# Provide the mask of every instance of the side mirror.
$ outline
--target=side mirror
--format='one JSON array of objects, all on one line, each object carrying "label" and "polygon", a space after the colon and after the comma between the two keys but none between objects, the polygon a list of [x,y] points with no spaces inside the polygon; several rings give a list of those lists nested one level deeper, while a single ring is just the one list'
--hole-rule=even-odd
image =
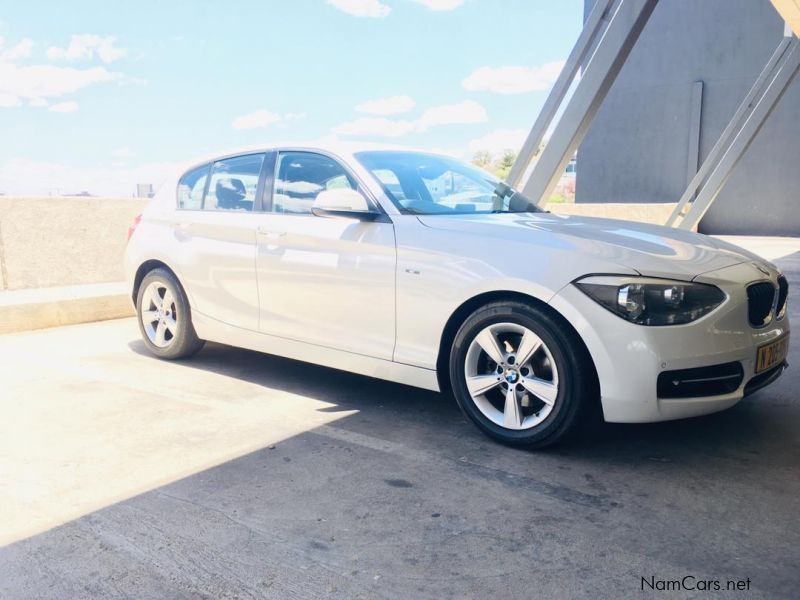
[{"label": "side mirror", "polygon": [[353,218],[361,220],[370,221],[378,219],[383,214],[371,209],[367,199],[358,191],[347,188],[337,188],[339,189],[324,190],[318,194],[312,206],[312,213],[317,216],[324,217],[332,217]]}]

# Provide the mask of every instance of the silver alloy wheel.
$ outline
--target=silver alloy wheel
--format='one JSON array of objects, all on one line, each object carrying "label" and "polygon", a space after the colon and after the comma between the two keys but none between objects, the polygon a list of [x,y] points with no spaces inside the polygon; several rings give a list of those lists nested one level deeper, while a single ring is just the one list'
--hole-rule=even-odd
[{"label": "silver alloy wheel", "polygon": [[142,297],[141,320],[145,331],[151,343],[160,348],[166,348],[174,341],[177,334],[177,317],[175,301],[172,293],[162,281],[152,281],[145,290]]},{"label": "silver alloy wheel", "polygon": [[487,326],[470,342],[465,361],[465,374],[467,388],[476,406],[492,422],[506,429],[517,430],[529,429],[541,423],[552,411],[558,397],[558,371],[552,354],[540,337],[526,327],[515,323],[503,322]]}]

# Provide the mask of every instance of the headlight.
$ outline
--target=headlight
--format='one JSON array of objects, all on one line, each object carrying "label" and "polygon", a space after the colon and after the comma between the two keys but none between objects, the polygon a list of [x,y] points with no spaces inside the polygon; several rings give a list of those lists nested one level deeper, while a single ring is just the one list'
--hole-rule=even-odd
[{"label": "headlight", "polygon": [[657,326],[685,324],[696,320],[711,312],[727,298],[723,291],[712,285],[638,277],[620,276],[591,276],[580,280],[575,285],[591,298],[610,311],[631,322],[642,325]]}]

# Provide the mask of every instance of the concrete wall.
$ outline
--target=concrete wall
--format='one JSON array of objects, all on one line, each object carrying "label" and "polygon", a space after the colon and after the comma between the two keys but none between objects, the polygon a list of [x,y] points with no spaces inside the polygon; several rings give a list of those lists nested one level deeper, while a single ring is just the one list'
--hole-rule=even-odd
[{"label": "concrete wall", "polygon": [[[147,201],[139,199],[99,198],[30,198],[0,197],[0,290],[18,290],[123,281],[122,261],[128,228],[136,215],[141,213]],[[595,204],[587,205],[565,204],[551,204],[546,207],[554,213],[613,218],[663,224],[673,209],[674,204]]]},{"label": "concrete wall", "polygon": [[32,198],[0,197],[0,290],[12,290],[92,283],[123,281],[122,258],[125,246],[127,229],[137,214],[141,213],[147,201],[140,199],[92,198]]},{"label": "concrete wall", "polygon": [[[703,81],[699,141],[700,163],[707,155],[783,35],[783,22],[768,0],[661,0],[595,119],[578,152],[577,202],[676,202],[688,183],[693,83]],[[796,235],[800,232],[800,168],[800,80],[795,80],[745,155],[699,228],[706,233],[746,233]],[[587,13],[595,0],[584,0]]]}]

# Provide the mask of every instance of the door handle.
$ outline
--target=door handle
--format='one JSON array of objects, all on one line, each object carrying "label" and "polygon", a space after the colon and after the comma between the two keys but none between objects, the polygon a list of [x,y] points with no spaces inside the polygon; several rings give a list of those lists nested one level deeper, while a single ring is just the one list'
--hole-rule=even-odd
[{"label": "door handle", "polygon": [[263,236],[272,239],[276,239],[282,237],[286,235],[286,231],[276,231],[267,229],[263,227],[259,226],[257,229],[258,233]]},{"label": "door handle", "polygon": [[186,222],[180,222],[175,225],[174,234],[177,239],[182,242],[190,240],[192,237],[191,224]]}]

